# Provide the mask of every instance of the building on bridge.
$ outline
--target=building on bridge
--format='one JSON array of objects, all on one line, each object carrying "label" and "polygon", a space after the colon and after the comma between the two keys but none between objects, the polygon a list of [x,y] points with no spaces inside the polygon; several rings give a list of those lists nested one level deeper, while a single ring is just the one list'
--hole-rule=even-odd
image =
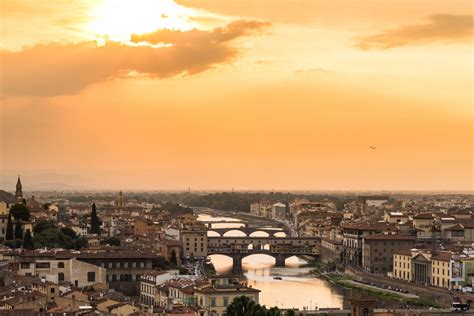
[{"label": "building on bridge", "polygon": [[291,237],[287,238],[271,237],[246,237],[208,237],[208,255],[219,254],[230,256],[233,260],[233,272],[237,272],[241,271],[242,259],[253,254],[266,254],[275,258],[277,267],[284,267],[286,259],[293,256],[299,256],[304,255],[316,257],[320,254],[320,237]]}]

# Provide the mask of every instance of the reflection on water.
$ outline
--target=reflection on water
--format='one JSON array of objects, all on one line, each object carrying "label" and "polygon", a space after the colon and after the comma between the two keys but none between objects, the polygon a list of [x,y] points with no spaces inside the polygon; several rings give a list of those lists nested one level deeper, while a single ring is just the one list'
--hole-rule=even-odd
[{"label": "reflection on water", "polygon": [[[260,303],[268,306],[289,307],[293,307],[301,309],[305,307],[313,309],[315,306],[322,307],[329,307],[342,308],[343,304],[343,295],[341,291],[333,288],[325,281],[313,277],[309,275],[310,267],[305,267],[306,261],[296,257],[291,257],[287,259],[285,268],[278,268],[274,267],[275,259],[270,256],[257,254],[249,256],[243,259],[243,267],[244,275],[249,285],[262,291],[260,294]],[[221,255],[211,255],[211,260],[219,274],[227,274],[231,272],[232,266],[232,258]],[[283,280],[276,280],[272,278],[279,275]]]},{"label": "reflection on water", "polygon": [[[320,308],[325,307],[343,308],[343,294],[341,290],[331,287],[329,283],[320,279],[312,277],[309,273],[310,269],[307,265],[306,261],[297,257],[291,257],[287,259],[285,268],[274,268],[275,260],[272,256],[258,254],[249,256],[243,259],[243,275],[249,285],[260,290],[260,303],[268,307],[275,306],[288,308],[293,307],[301,309],[306,308],[314,309],[316,306]],[[232,267],[232,258],[222,255],[212,255],[210,258],[215,267],[218,274],[227,274],[231,273]],[[215,217],[208,215],[199,215],[198,220],[204,221],[215,220],[236,220],[235,218],[223,217]],[[217,223],[212,225],[215,228],[237,228],[242,226],[242,224],[236,223]],[[238,230],[233,230],[226,233],[224,236],[245,236],[244,233]],[[261,237],[265,237],[269,235],[264,232],[254,232],[250,236]],[[280,237],[285,237],[285,232],[279,232],[274,235]],[[208,236],[219,236],[214,232],[209,232]],[[274,280],[274,276],[280,276],[283,280]],[[276,232],[280,229],[275,228]]]}]

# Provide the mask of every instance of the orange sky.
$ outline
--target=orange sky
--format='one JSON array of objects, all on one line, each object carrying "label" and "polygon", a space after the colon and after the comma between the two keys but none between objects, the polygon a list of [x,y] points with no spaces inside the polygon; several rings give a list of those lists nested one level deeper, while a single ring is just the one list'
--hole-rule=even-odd
[{"label": "orange sky", "polygon": [[55,1],[2,0],[0,10],[1,29],[0,44],[0,125],[0,188],[12,190],[16,175],[22,173],[25,188],[85,188],[108,189],[194,189],[379,190],[473,190],[473,9],[471,0],[347,0],[343,1],[325,0],[154,0]]}]

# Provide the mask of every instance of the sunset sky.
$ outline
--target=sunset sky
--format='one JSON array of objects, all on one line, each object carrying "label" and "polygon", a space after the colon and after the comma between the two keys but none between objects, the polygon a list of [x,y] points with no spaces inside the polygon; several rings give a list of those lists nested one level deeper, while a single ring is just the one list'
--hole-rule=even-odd
[{"label": "sunset sky", "polygon": [[474,23],[473,0],[83,0],[0,0],[0,189],[13,190],[17,175],[22,174],[24,189],[61,188],[148,190],[194,189],[245,190],[474,190],[474,168],[473,121]]}]

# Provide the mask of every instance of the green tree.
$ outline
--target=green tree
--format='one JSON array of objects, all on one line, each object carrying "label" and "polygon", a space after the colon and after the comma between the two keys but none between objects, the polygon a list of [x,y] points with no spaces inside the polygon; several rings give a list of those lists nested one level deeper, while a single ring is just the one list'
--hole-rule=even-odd
[{"label": "green tree", "polygon": [[121,240],[119,238],[115,237],[108,237],[110,238],[106,238],[100,241],[100,244],[114,246],[120,246],[121,244]]},{"label": "green tree", "polygon": [[74,249],[79,250],[79,249],[86,248],[88,246],[88,242],[86,237],[82,236],[80,236],[74,240]]},{"label": "green tree", "polygon": [[25,204],[17,203],[18,204],[14,204],[10,209],[11,214],[15,220],[19,220],[28,221],[30,217],[30,211],[28,207]]},{"label": "green tree", "polygon": [[5,238],[8,242],[8,240],[13,240],[14,238],[14,233],[12,220],[11,215],[11,211],[8,216],[7,225],[6,231]]},{"label": "green tree", "polygon": [[26,249],[30,250],[34,249],[34,246],[32,237],[31,233],[29,229],[27,229],[24,235],[23,244],[23,248]]},{"label": "green tree", "polygon": [[22,240],[17,239],[13,239],[5,242],[5,244],[6,246],[14,249],[21,248],[23,244]]},{"label": "green tree", "polygon": [[172,250],[170,258],[170,262],[174,265],[177,265],[177,255],[175,250]]},{"label": "green tree", "polygon": [[95,203],[92,204],[91,219],[91,228],[90,230],[92,234],[95,234],[100,235],[100,221],[98,217]]},{"label": "green tree", "polygon": [[227,306],[226,314],[230,316],[258,316],[266,314],[266,308],[256,303],[247,296],[241,296],[235,298],[231,304]]},{"label": "green tree", "polygon": [[17,220],[16,222],[15,229],[14,234],[15,232],[15,239],[23,240],[23,232],[22,225],[20,220]]},{"label": "green tree", "polygon": [[42,233],[44,231],[50,228],[56,228],[56,224],[54,222],[46,220],[39,220],[41,221],[37,221],[33,228],[33,232],[36,234]]},{"label": "green tree", "polygon": [[75,231],[69,227],[63,227],[62,229],[61,227],[61,232],[65,235],[70,237],[72,239],[76,239],[77,237],[77,235]]},{"label": "green tree", "polygon": [[286,312],[286,316],[295,316],[296,315],[294,310],[291,309]]}]

